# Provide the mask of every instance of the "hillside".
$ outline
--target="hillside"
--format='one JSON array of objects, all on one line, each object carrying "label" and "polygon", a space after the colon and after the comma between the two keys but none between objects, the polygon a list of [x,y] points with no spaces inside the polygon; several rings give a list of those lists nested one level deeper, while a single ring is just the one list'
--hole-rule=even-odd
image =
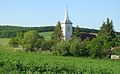
[{"label": "hillside", "polygon": [[18,32],[25,32],[31,30],[37,30],[39,32],[50,32],[54,30],[54,26],[38,27],[27,27],[13,26],[0,26],[0,38],[8,38],[15,37]]}]

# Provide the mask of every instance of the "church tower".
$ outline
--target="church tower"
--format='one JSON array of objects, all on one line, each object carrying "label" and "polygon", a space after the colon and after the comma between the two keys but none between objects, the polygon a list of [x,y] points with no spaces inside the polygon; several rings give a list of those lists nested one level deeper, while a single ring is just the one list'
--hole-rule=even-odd
[{"label": "church tower", "polygon": [[61,24],[61,26],[63,34],[63,39],[66,40],[70,40],[72,37],[72,23],[69,18],[68,12],[67,8],[65,11],[65,15],[64,20]]}]

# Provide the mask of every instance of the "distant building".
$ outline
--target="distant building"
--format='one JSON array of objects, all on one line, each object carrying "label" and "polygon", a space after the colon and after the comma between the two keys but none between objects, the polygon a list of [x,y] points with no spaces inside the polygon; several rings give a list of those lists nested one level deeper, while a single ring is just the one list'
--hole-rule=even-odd
[{"label": "distant building", "polygon": [[91,39],[90,40],[96,37],[96,35],[88,33],[81,33],[80,36],[81,39],[83,40],[87,38]]},{"label": "distant building", "polygon": [[72,31],[73,33],[72,27],[72,23],[69,18],[68,12],[67,8],[65,11],[65,15],[64,20],[61,24],[61,26],[63,34],[63,39],[66,40],[70,40],[72,37]]}]

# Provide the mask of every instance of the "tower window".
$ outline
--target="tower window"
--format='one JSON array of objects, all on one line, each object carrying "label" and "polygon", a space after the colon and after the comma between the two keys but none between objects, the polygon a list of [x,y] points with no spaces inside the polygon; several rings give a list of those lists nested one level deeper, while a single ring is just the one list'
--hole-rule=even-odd
[{"label": "tower window", "polygon": [[70,26],[68,26],[68,31],[70,31]]}]

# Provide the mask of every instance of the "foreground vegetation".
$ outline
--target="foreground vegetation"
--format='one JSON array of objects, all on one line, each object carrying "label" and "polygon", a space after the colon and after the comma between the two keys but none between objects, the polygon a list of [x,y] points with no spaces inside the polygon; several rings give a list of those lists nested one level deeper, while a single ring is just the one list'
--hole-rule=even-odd
[{"label": "foreground vegetation", "polygon": [[[107,17],[107,21],[103,22],[102,27],[101,25],[100,30],[98,34],[96,34],[96,37],[92,39],[90,38],[83,39],[80,37],[81,33],[81,31],[79,27],[78,26],[74,29],[72,38],[69,40],[64,40],[63,37],[64,37],[61,29],[61,24],[62,23],[58,22],[54,30],[54,32],[47,33],[40,33],[36,30],[31,30],[24,33],[18,33],[16,37],[12,38],[9,43],[11,46],[19,48],[19,47],[26,51],[42,51],[47,50],[51,51],[55,54],[57,55],[70,56],[74,56],[81,57],[79,56],[89,57],[87,56],[94,58],[110,58],[112,54],[115,54],[113,49],[120,46],[120,39],[116,34],[113,27],[113,21],[108,19]],[[118,51],[120,51],[119,48]],[[117,54],[119,54],[118,52]]]},{"label": "foreground vegetation", "polygon": [[49,53],[44,52],[44,54],[39,52],[32,52],[16,51],[0,50],[0,73],[3,74],[33,74],[33,73],[38,74],[119,74],[120,72],[120,62],[116,60],[101,60],[97,59],[83,58],[67,57],[60,56],[56,56],[52,55]]}]

